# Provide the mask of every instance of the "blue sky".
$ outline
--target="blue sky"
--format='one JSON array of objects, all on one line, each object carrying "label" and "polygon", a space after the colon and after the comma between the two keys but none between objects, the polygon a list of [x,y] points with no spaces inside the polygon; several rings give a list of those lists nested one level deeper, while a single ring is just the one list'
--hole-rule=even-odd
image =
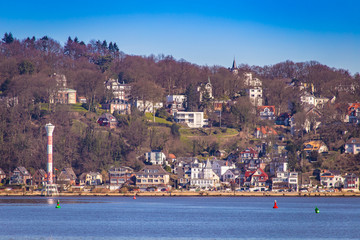
[{"label": "blue sky", "polygon": [[47,35],[63,44],[69,36],[78,38],[87,43],[92,39],[116,42],[121,50],[127,54],[136,55],[165,54],[200,65],[230,67],[235,56],[238,64],[245,64],[262,66],[269,65],[288,60],[299,62],[314,60],[332,67],[345,69],[354,74],[360,71],[360,16],[359,18],[360,1],[352,0],[333,1],[315,0],[289,1],[279,0],[197,1],[144,1],[66,1],[18,1],[2,1],[0,12],[0,35],[10,31],[18,39],[34,36],[38,38]]}]

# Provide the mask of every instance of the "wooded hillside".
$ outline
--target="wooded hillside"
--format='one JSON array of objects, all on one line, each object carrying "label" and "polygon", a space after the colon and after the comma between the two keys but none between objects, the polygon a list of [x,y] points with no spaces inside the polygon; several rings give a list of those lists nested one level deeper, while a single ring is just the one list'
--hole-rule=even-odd
[{"label": "wooded hillside", "polygon": [[[315,95],[336,99],[334,107],[322,110],[327,112],[324,118],[330,129],[320,129],[323,138],[335,147],[338,137],[333,134],[344,126],[335,125],[337,110],[343,104],[360,101],[360,74],[351,75],[347,70],[335,69],[314,61],[296,63],[288,61],[265,67],[242,65],[238,66],[239,75],[235,76],[228,68],[217,66],[198,66],[182,59],[177,60],[170,56],[137,56],[123,53],[116,43],[103,40],[92,41],[85,43],[79,39],[69,37],[63,47],[58,41],[46,36],[39,38],[31,37],[21,40],[6,32],[0,44],[0,89],[1,93],[0,116],[0,167],[9,172],[16,166],[21,165],[31,169],[46,168],[46,134],[44,126],[49,122],[55,125],[54,138],[54,166],[59,169],[71,165],[77,173],[93,170],[107,170],[110,165],[128,165],[139,170],[142,165],[141,156],[144,149],[161,149],[184,156],[195,156],[204,151],[210,152],[219,148],[219,141],[213,133],[213,139],[192,138],[182,139],[181,131],[176,127],[151,125],[144,114],[134,110],[131,115],[116,115],[121,125],[115,130],[101,128],[95,122],[102,111],[98,105],[111,97],[104,87],[104,82],[111,77],[122,82],[131,84],[133,97],[141,97],[151,100],[164,101],[166,95],[175,94],[186,94],[188,98],[188,107],[194,110],[207,110],[210,105],[191,100],[191,94],[199,83],[206,82],[210,79],[213,86],[213,95],[216,100],[237,100],[236,104],[223,112],[222,125],[233,129],[233,139],[229,130],[225,146],[230,150],[243,143],[248,135],[260,122],[252,112],[250,105],[245,97],[243,82],[238,79],[241,73],[250,72],[263,81],[265,105],[275,105],[279,113],[290,111],[294,114],[302,112],[297,91],[286,87],[287,80],[298,80],[314,86]],[[50,102],[51,94],[57,86],[52,77],[54,73],[66,75],[68,87],[76,89],[78,96],[83,96],[88,100],[86,105],[56,105]],[[208,117],[213,126],[218,126],[219,119],[208,111]],[[352,137],[357,135],[354,131],[359,131],[357,127],[351,130]],[[242,138],[238,131],[246,133]],[[353,88],[351,92],[342,89]],[[17,98],[16,104],[10,100]]]}]

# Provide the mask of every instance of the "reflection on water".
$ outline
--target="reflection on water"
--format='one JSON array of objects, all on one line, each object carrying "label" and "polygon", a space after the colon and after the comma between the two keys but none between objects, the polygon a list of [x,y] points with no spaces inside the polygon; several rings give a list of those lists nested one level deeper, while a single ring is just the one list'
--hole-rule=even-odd
[{"label": "reflection on water", "polygon": [[58,202],[53,198],[47,198],[46,201],[47,199],[47,204],[53,205],[54,204],[56,203],[54,202]]},{"label": "reflection on water", "polygon": [[0,205],[4,204],[8,205],[9,204],[19,205],[24,204],[45,204],[52,205],[56,204],[58,200],[62,203],[69,204],[78,204],[99,203],[104,203],[107,201],[99,201],[99,199],[96,200],[90,197],[91,198],[83,198],[79,197],[79,198],[74,197],[76,198],[68,197],[70,198],[62,197],[56,197],[58,198],[50,197],[26,197],[22,196],[16,197],[11,197],[8,196],[4,197],[0,197]]}]

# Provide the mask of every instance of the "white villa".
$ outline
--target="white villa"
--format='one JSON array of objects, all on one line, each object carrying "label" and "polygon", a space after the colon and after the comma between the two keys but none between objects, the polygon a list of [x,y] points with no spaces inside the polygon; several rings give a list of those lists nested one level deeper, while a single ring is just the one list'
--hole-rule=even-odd
[{"label": "white villa", "polygon": [[204,113],[202,112],[178,112],[174,113],[174,118],[175,122],[183,124],[187,124],[190,128],[201,128],[207,125],[208,123],[207,119],[204,119]]},{"label": "white villa", "polygon": [[300,97],[300,101],[304,104],[306,104],[317,107],[323,107],[325,103],[327,103],[329,100],[329,98],[321,97],[315,97],[314,95],[307,92],[306,92]]},{"label": "white villa", "polygon": [[213,172],[211,164],[209,160],[207,160],[206,164],[200,162],[196,159],[192,164],[191,162],[191,172],[190,187],[195,187],[209,189],[216,187],[220,180],[219,176],[218,176]]},{"label": "white villa", "polygon": [[129,100],[131,93],[131,86],[130,84],[120,83],[116,80],[111,78],[104,83],[107,90],[110,90],[112,93],[114,98],[117,99],[128,101],[130,101]]},{"label": "white villa", "polygon": [[135,100],[134,102],[134,106],[140,111],[144,112],[148,112],[153,113],[158,109],[163,107],[163,103],[161,102],[156,102],[154,103],[150,101]]},{"label": "white villa", "polygon": [[168,95],[166,98],[166,108],[170,108],[171,112],[172,113],[180,111],[184,111],[185,109],[187,98],[185,95]]},{"label": "white villa", "polygon": [[166,163],[166,155],[162,152],[159,150],[152,150],[151,152],[147,152],[144,154],[147,162],[152,164],[153,165],[164,165],[162,164]]},{"label": "white villa", "polygon": [[215,174],[216,174],[221,178],[222,175],[225,174],[226,171],[230,169],[234,169],[236,168],[235,164],[231,164],[229,161],[217,160],[218,161],[213,161],[212,165],[212,169]]}]

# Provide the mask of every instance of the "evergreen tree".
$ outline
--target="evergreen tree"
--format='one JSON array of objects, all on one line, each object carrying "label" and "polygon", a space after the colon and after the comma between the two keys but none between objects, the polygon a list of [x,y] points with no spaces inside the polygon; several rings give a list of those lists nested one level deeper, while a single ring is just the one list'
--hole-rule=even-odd
[{"label": "evergreen tree", "polygon": [[4,34],[4,38],[2,40],[4,43],[9,44],[13,42],[14,40],[12,33],[10,32],[9,34],[7,33]]},{"label": "evergreen tree", "polygon": [[187,88],[185,94],[187,98],[187,102],[186,111],[198,111],[198,104],[199,104],[197,91],[195,86],[192,84],[190,84]]},{"label": "evergreen tree", "polygon": [[119,49],[116,43],[114,43],[113,46],[115,51],[118,52],[119,52]]},{"label": "evergreen tree", "polygon": [[107,46],[107,41],[105,39],[102,44],[103,49],[105,49],[109,46]]},{"label": "evergreen tree", "polygon": [[111,43],[110,41],[109,46],[108,48],[110,52],[113,52],[114,51],[114,47],[112,41]]},{"label": "evergreen tree", "polygon": [[25,60],[20,63],[19,62],[18,68],[20,75],[25,74],[32,74],[34,72],[35,68],[33,63],[32,62],[28,60]]}]

